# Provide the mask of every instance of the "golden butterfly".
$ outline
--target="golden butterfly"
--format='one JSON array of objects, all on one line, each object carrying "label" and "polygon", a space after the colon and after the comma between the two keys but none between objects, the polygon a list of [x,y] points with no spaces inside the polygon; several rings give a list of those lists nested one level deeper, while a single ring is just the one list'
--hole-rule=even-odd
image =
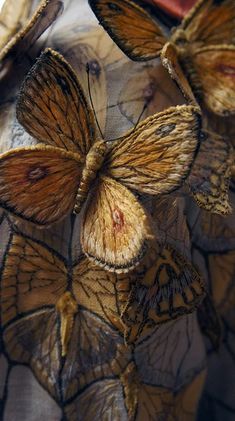
[{"label": "golden butterfly", "polygon": [[181,25],[176,28],[168,39],[152,16],[140,6],[130,0],[89,0],[89,4],[100,22],[119,47],[133,60],[144,61],[161,56],[162,63],[168,70],[171,76],[177,83],[188,100],[194,101],[194,96],[191,87],[196,97],[210,110],[219,115],[229,115],[235,113],[235,0],[199,0],[182,21]]},{"label": "golden butterfly", "polygon": [[26,78],[21,90],[17,105],[17,117],[28,133],[43,143],[33,146],[23,147],[6,152],[0,156],[0,205],[17,216],[43,227],[59,221],[72,211],[79,213],[84,202],[80,238],[83,251],[88,257],[111,271],[124,272],[137,265],[146,249],[147,241],[152,236],[150,222],[145,211],[135,196],[129,189],[154,195],[171,192],[182,184],[189,171],[197,149],[200,126],[200,119],[197,107],[188,105],[173,107],[162,113],[156,114],[140,123],[136,128],[115,141],[107,142],[99,138],[92,115],[81,87],[74,72],[62,56],[48,48],[40,57]]},{"label": "golden butterfly", "polygon": [[[9,359],[13,362],[29,365],[37,378],[55,399],[64,401],[71,398],[90,383],[105,377],[115,376],[126,367],[131,355],[124,343],[122,336],[116,328],[110,324],[109,317],[112,313],[106,303],[105,295],[110,295],[105,287],[115,275],[101,269],[83,256],[78,263],[74,263],[64,258],[42,242],[34,240],[17,232],[12,231],[2,267],[0,292],[1,314],[1,324],[4,347]],[[101,282],[104,287],[100,294],[100,299],[104,301],[103,313],[109,314],[105,321],[101,311],[94,311],[99,305],[94,299],[94,295],[88,287],[92,282],[94,291]],[[85,308],[87,301],[91,309]],[[87,294],[84,300],[84,293],[86,289]]]},{"label": "golden butterfly", "polygon": [[12,0],[5,0],[0,13],[0,58],[1,68],[3,69],[12,63],[17,56],[23,53],[31,47],[31,46],[59,15],[62,11],[63,7],[63,2],[60,0],[42,0],[31,18],[28,17],[31,15],[32,2],[28,0],[21,0],[16,2]]}]

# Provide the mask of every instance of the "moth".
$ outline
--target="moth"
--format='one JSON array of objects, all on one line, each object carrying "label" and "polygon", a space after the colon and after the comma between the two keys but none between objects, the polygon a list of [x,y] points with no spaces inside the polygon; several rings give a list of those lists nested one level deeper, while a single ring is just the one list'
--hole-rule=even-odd
[{"label": "moth", "polygon": [[131,190],[152,195],[166,194],[178,188],[188,174],[196,153],[200,131],[200,118],[197,107],[189,105],[176,106],[152,116],[141,122],[137,127],[118,139],[108,142],[101,138],[96,129],[92,113],[76,76],[69,64],[55,51],[47,49],[42,54],[27,76],[20,92],[16,109],[18,119],[27,132],[41,143],[35,146],[23,147],[6,152],[0,156],[0,205],[15,215],[42,227],[46,227],[59,221],[72,211],[78,214],[83,207],[80,238],[83,251],[90,259],[111,271],[124,272],[136,266],[146,250],[148,240],[152,235],[150,222],[144,209]]},{"label": "moth", "polygon": [[60,0],[42,0],[32,17],[28,20],[31,10],[31,1],[27,0],[21,0],[16,2],[12,0],[5,0],[0,15],[0,68],[3,69],[9,65],[11,65],[15,58],[29,49],[40,36],[52,23],[59,15],[63,9],[63,2]]},{"label": "moth", "polygon": [[235,113],[235,4],[234,0],[199,0],[182,21],[181,25],[176,28],[168,39],[164,34],[161,28],[148,12],[131,0],[89,0],[89,4],[101,24],[126,55],[133,60],[144,61],[150,60],[160,56],[163,64],[189,101],[194,102],[196,97],[207,109],[218,115],[225,116]]}]

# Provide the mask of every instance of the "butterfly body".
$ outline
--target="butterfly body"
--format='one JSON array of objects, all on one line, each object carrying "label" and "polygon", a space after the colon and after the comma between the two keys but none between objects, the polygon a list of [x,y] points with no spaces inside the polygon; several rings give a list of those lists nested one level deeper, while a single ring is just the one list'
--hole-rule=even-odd
[{"label": "butterfly body", "polygon": [[82,172],[82,174],[77,194],[76,198],[76,202],[74,208],[74,213],[79,213],[83,204],[87,197],[91,187],[91,183],[95,180],[97,176],[97,172],[101,169],[107,150],[107,143],[103,140],[99,140],[94,143],[88,153],[86,157],[85,163]]},{"label": "butterfly body", "polygon": [[75,299],[69,291],[66,291],[59,299],[56,304],[56,309],[58,313],[60,320],[60,332],[62,352],[62,356],[65,357],[67,353],[68,346],[70,341],[75,316],[78,311],[78,307],[77,303]]}]

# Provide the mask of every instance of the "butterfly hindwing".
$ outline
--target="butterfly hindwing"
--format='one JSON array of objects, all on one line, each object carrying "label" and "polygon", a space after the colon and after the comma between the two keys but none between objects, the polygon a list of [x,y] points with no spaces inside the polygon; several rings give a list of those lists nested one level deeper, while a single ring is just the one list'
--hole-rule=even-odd
[{"label": "butterfly hindwing", "polygon": [[0,156],[0,206],[6,209],[15,215],[41,226],[46,226],[58,221],[72,211],[75,203],[75,199],[81,175],[80,155],[67,152],[59,148],[55,148],[48,145],[37,146],[15,149],[5,153]]},{"label": "butterfly hindwing", "polygon": [[150,232],[149,224],[144,210],[133,194],[125,186],[111,178],[101,175],[94,191],[89,199],[83,216],[81,232],[81,241],[83,250],[86,255],[97,263],[112,271],[119,272],[124,272],[131,269],[138,264],[145,250],[145,244]]},{"label": "butterfly hindwing", "polygon": [[158,254],[153,252],[149,257],[151,264],[144,268],[141,264],[139,271],[136,275],[136,282],[133,286],[129,299],[121,318],[126,326],[126,340],[131,342],[140,336],[144,328],[149,327],[153,328],[154,326],[179,317],[185,314],[191,313],[201,302],[205,295],[205,288],[201,278],[193,266],[176,251],[171,246],[167,245],[163,246]]},{"label": "butterfly hindwing", "polygon": [[51,49],[47,49],[41,55],[27,76],[22,86],[17,104],[17,117],[19,121],[28,132],[39,141],[71,151],[78,152],[84,155],[88,152],[93,142],[94,122],[82,89],[74,72],[70,66],[61,55]]},{"label": "butterfly hindwing", "polygon": [[[195,51],[192,57],[192,62],[194,70],[192,77],[192,82],[208,109],[217,114],[224,116],[234,114],[235,110],[235,46],[230,45],[220,45],[216,46],[210,46],[199,49]],[[194,79],[194,73],[197,77]],[[200,81],[197,83],[196,78]]]},{"label": "butterfly hindwing", "polygon": [[200,125],[200,120],[197,107],[183,105],[170,108],[145,120],[136,127],[136,129],[112,145],[104,164],[104,172],[126,186],[133,189],[141,192],[155,195],[170,192],[180,186],[183,180],[188,174],[191,165],[194,159],[198,144]]},{"label": "butterfly hindwing", "polygon": [[[193,167],[187,182],[194,198],[198,205],[209,211],[221,214],[226,214],[231,212],[231,208],[229,202],[228,194],[230,174],[233,161],[233,148],[224,138],[212,132],[208,132],[204,131],[204,138],[201,142],[199,151],[194,163]],[[210,158],[208,161],[208,155]]]},{"label": "butterfly hindwing", "polygon": [[135,61],[143,61],[152,59],[158,56],[165,42],[165,38],[160,28],[150,15],[143,8],[138,6],[136,3],[129,0],[89,0],[89,3],[93,11],[101,24],[125,54]]}]

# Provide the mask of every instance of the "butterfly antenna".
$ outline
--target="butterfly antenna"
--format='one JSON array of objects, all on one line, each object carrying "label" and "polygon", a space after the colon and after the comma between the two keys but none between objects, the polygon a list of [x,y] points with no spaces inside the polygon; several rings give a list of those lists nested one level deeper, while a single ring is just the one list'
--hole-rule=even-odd
[{"label": "butterfly antenna", "polygon": [[134,130],[140,121],[148,105],[148,103],[145,103],[141,112],[135,124],[134,128]]},{"label": "butterfly antenna", "polygon": [[86,66],[87,75],[88,87],[88,91],[91,105],[95,119],[98,129],[102,138],[103,140],[104,138],[104,136],[100,127],[96,114],[94,107],[93,101],[91,93],[90,84],[90,70],[89,63],[87,63]]}]

